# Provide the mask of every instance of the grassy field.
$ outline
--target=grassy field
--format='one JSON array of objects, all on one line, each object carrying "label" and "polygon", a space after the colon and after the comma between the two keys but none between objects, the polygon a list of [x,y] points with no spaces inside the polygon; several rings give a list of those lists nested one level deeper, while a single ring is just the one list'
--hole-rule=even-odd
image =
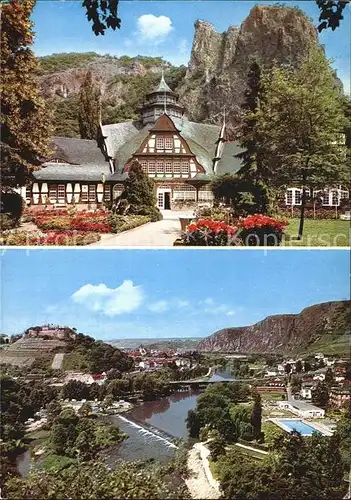
[{"label": "grassy field", "polygon": [[281,401],[286,394],[285,393],[277,392],[272,392],[270,393],[260,393],[262,401]]},{"label": "grassy field", "polygon": [[305,346],[302,351],[297,351],[297,353],[301,352],[305,355],[314,353],[319,352],[323,352],[324,354],[332,356],[332,355],[349,358],[350,348],[350,338],[348,334],[342,335],[324,334],[321,338],[309,346]]},{"label": "grassy field", "polygon": [[281,246],[290,247],[300,246],[317,247],[341,247],[350,245],[350,221],[336,220],[322,220],[306,219],[304,224],[303,239],[300,241],[293,239],[297,237],[299,224],[299,219],[293,218],[289,220],[289,224],[286,229],[286,239]]}]

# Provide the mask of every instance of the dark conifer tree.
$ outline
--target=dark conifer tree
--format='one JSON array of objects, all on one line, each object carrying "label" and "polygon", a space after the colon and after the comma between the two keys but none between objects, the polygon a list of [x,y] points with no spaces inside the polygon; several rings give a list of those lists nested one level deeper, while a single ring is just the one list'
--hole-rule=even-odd
[{"label": "dark conifer tree", "polygon": [[253,435],[254,439],[259,440],[262,438],[262,410],[261,397],[259,393],[254,391],[253,398],[254,399],[251,417],[251,424],[253,428]]},{"label": "dark conifer tree", "polygon": [[249,70],[247,84],[247,89],[245,93],[245,100],[243,108],[245,113],[240,140],[240,146],[244,151],[236,155],[242,162],[242,167],[239,173],[239,177],[243,180],[247,187],[254,195],[257,212],[266,212],[268,208],[268,190],[265,179],[266,177],[263,148],[262,149],[260,136],[257,130],[256,125],[257,121],[256,114],[260,107],[260,102],[262,98],[261,73],[261,68],[257,61],[253,61]]},{"label": "dark conifer tree", "polygon": [[81,86],[79,97],[78,118],[80,135],[82,139],[90,139],[92,140],[97,138],[97,132],[99,124],[100,110],[100,93],[93,81],[92,75],[91,71],[88,71],[86,77]]}]

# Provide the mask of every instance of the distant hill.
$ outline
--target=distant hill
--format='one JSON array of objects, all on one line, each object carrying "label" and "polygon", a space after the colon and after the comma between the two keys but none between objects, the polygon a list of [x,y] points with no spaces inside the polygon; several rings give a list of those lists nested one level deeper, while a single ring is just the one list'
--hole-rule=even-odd
[{"label": "distant hill", "polygon": [[350,350],[351,301],[337,301],[322,303],[308,307],[298,314],[285,314],[267,317],[262,321],[250,326],[221,329],[203,340],[198,344],[197,349],[206,352],[232,353],[230,352],[253,353],[307,353],[322,352],[326,354],[331,354],[349,356]]},{"label": "distant hill", "polygon": [[31,367],[40,369],[45,371],[51,367],[55,354],[60,353],[64,353],[63,365],[63,369],[96,373],[100,373],[115,368],[122,372],[127,371],[133,367],[133,361],[119,349],[109,344],[99,341],[80,333],[74,333],[74,336],[67,336],[62,340],[56,336],[33,336],[32,331],[42,327],[35,327],[27,330],[25,334],[17,341],[7,346],[0,350],[0,364],[7,364],[22,367]]},{"label": "distant hill", "polygon": [[101,89],[102,111],[102,120],[104,124],[139,119],[138,108],[143,102],[145,94],[153,89],[159,81],[163,69],[168,83],[175,91],[185,76],[186,68],[173,66],[168,62],[159,57],[138,56],[131,58],[127,56],[118,57],[107,55],[100,55],[93,52],[86,53],[62,53],[38,58],[39,62],[38,78],[42,93],[46,100],[53,114],[54,135],[72,137],[79,137],[79,132],[77,116],[78,106],[78,93],[88,70],[90,70],[97,85]]},{"label": "distant hill", "polygon": [[196,347],[199,342],[202,339],[198,337],[192,338],[171,338],[137,339],[123,339],[113,340],[109,341],[110,344],[121,349],[136,349],[141,345],[149,349],[160,350],[173,349],[171,350],[182,349],[188,349],[190,350]]}]

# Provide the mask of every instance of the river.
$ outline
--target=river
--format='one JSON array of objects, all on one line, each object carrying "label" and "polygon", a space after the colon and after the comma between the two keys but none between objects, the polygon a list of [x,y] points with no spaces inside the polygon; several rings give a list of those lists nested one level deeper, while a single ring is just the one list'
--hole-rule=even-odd
[{"label": "river", "polygon": [[[177,440],[187,438],[186,418],[189,410],[195,408],[197,398],[201,391],[186,391],[173,392],[173,394],[155,401],[142,402],[126,414],[111,416],[107,417],[108,421],[118,426],[122,432],[126,433],[129,437],[116,447],[109,450],[106,456],[107,462],[112,466],[117,459],[128,461],[153,459],[164,462],[169,460],[174,454],[177,449]],[[18,468],[21,475],[27,475],[30,465],[30,454],[27,452],[18,458]],[[228,373],[217,371],[210,380],[216,381],[234,381]]]}]

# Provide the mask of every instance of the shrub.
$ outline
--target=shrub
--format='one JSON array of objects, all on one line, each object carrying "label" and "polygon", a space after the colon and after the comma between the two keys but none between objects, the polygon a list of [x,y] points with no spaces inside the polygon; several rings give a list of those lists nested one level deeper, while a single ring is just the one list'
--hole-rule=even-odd
[{"label": "shrub", "polygon": [[16,222],[20,219],[24,208],[24,201],[21,195],[13,191],[7,192],[1,192],[0,211],[1,214],[7,214],[11,216]]},{"label": "shrub", "polygon": [[[310,208],[306,208],[304,214],[305,218],[312,219],[322,220],[333,219],[338,219],[340,215],[344,212],[345,208],[341,208],[339,207],[337,213],[335,208],[321,208],[317,207],[315,212]],[[285,207],[287,208],[280,208],[277,214],[289,218],[300,218],[300,207],[294,207],[292,211],[291,208]]]},{"label": "shrub", "polygon": [[119,233],[137,227],[150,221],[150,217],[146,216],[138,215],[133,216],[131,215],[112,215],[108,218],[108,222],[112,232]]},{"label": "shrub", "polygon": [[12,229],[17,226],[18,221],[12,217],[8,214],[1,214],[0,212],[0,227],[1,231]]},{"label": "shrub", "polygon": [[240,222],[240,227],[239,236],[245,246],[277,246],[281,242],[284,230],[288,222],[284,220],[280,220],[270,217],[258,214],[259,215],[253,215],[246,218]]},{"label": "shrub", "polygon": [[183,244],[189,246],[228,246],[237,245],[238,241],[236,237],[237,228],[224,223],[224,222],[215,221],[208,219],[201,219],[194,224],[190,224],[182,238]]},{"label": "shrub", "polygon": [[155,206],[150,207],[148,206],[141,206],[138,211],[138,215],[140,215],[149,216],[151,222],[155,222],[163,219],[163,217],[159,209]]}]

